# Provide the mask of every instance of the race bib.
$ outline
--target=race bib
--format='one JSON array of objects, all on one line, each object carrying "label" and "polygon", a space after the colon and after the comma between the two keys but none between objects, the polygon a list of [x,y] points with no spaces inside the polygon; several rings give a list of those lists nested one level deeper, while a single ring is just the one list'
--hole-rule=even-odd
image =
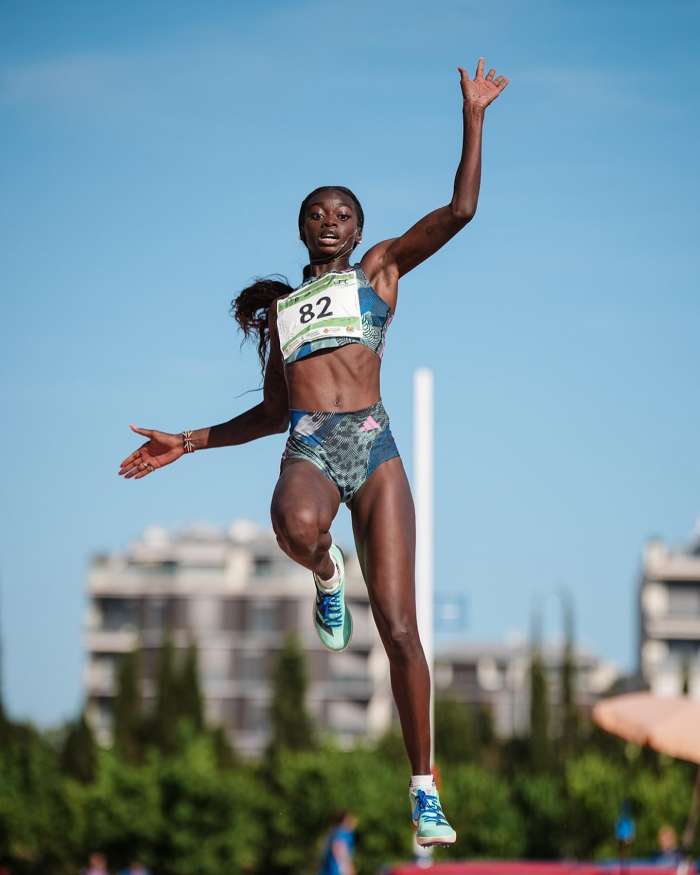
[{"label": "race bib", "polygon": [[286,360],[304,343],[330,337],[341,337],[362,338],[362,326],[357,277],[355,271],[341,274],[334,273],[328,274],[277,302],[277,324],[282,354]]}]

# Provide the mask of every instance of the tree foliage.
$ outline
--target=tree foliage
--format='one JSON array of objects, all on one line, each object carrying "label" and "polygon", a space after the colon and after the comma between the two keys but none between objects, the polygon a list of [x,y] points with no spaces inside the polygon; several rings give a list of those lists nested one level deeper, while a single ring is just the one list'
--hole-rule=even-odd
[{"label": "tree foliage", "polygon": [[307,750],[314,747],[316,740],[315,727],[306,707],[307,675],[305,658],[296,634],[290,634],[286,639],[283,647],[279,654],[272,673],[272,698],[270,712],[271,735],[270,752],[275,753],[281,750]]},{"label": "tree foliage", "polygon": [[[226,871],[249,875],[295,875],[316,870],[332,812],[347,808],[358,816],[357,875],[373,875],[391,861],[410,859],[412,843],[407,793],[408,763],[395,727],[375,744],[345,751],[328,744],[310,747],[311,721],[304,715],[305,669],[297,642],[291,641],[279,659],[273,715],[278,722],[274,755],[257,762],[244,762],[231,753],[225,734],[205,728],[196,718],[197,702],[174,706],[169,746],[146,744],[135,759],[124,741],[96,752],[91,772],[82,769],[82,757],[67,754],[83,731],[78,720],[61,738],[6,720],[4,744],[0,748],[0,862],[17,874],[72,875],[83,867],[89,853],[98,849],[107,855],[111,871],[117,871],[136,856],[158,875],[220,875]],[[629,798],[637,829],[634,857],[654,852],[658,825],[667,821],[680,833],[688,810],[694,773],[689,766],[625,744],[579,725],[576,750],[562,766],[551,760],[537,769],[530,737],[504,744],[495,739],[488,718],[453,701],[436,702],[442,801],[459,837],[454,847],[436,852],[436,858],[601,858],[615,856],[614,827],[623,797]],[[168,667],[164,676],[176,687],[186,675],[185,660]],[[141,705],[131,710],[124,726],[134,726]],[[304,740],[297,734],[300,724],[308,730]],[[122,689],[130,689],[127,671]],[[196,660],[187,671],[196,673]]]}]

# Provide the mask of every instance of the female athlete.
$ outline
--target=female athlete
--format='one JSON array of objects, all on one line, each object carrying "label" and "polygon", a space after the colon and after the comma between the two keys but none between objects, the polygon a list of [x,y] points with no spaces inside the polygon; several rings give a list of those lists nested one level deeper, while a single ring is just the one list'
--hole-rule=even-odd
[{"label": "female athlete", "polygon": [[350,256],[363,237],[364,212],[355,194],[342,186],[322,186],[303,199],[299,214],[299,234],[310,255],[302,283],[296,290],[279,280],[258,280],[237,297],[232,308],[245,336],[255,335],[264,372],[263,399],[259,404],[223,424],[177,434],[130,426],[149,440],[122,462],[119,473],[126,478],[139,479],[195,450],[239,444],[290,429],[271,506],[272,524],[282,551],[312,572],[316,588],[314,623],[323,645],[337,652],[349,645],[353,621],[344,599],[344,556],[333,542],[329,529],[342,501],[350,508],[358,557],[368,589],[372,612],[389,660],[392,687],[412,772],[409,790],[411,816],[419,845],[452,844],[457,836],[443,813],[431,773],[429,709],[430,677],[417,629],[414,586],[415,521],[410,489],[380,397],[380,364],[388,325],[397,308],[398,279],[440,249],[475,216],[480,184],[482,132],[485,109],[509,83],[491,68],[485,76],[483,57],[472,80],[463,68],[458,68],[463,102],[463,145],[451,202],[426,215],[401,236],[381,242],[369,249],[359,263],[350,264]]}]

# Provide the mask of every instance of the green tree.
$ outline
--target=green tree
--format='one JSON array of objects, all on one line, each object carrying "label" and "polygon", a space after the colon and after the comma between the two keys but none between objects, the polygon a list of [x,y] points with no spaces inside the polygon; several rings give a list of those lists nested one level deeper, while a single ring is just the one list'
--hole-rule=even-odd
[{"label": "green tree", "polygon": [[129,762],[137,762],[141,757],[141,739],[143,732],[143,723],[142,702],[140,690],[140,659],[138,651],[132,651],[123,655],[119,663],[113,714],[113,740],[115,748],[123,758]]},{"label": "green tree", "polygon": [[451,769],[440,796],[445,804],[445,811],[457,833],[457,842],[444,854],[452,858],[483,857],[511,858],[521,856],[525,849],[525,835],[527,828],[514,802],[507,782],[501,777],[477,765],[469,764]]},{"label": "green tree", "polygon": [[[211,738],[206,735],[193,733],[190,726],[190,735],[181,743],[177,756],[164,757],[159,772],[158,786],[163,829],[159,832],[153,853],[159,870],[170,875],[217,875],[251,871],[268,872],[257,865],[263,849],[270,841],[260,814],[262,800],[268,796],[265,784],[254,779],[252,770],[246,767],[221,772]],[[301,808],[297,800],[289,799],[287,805]]]},{"label": "green tree", "polygon": [[541,648],[539,642],[535,642],[532,648],[530,663],[530,764],[535,771],[545,771],[551,766],[551,757],[549,733],[549,707],[546,671]]},{"label": "green tree", "polygon": [[218,766],[224,769],[230,769],[236,766],[239,762],[236,750],[229,739],[227,732],[222,726],[215,726],[209,731],[209,735]]},{"label": "green tree", "polygon": [[159,655],[156,682],[156,696],[155,711],[150,722],[151,726],[151,740],[164,752],[172,752],[176,749],[177,733],[177,725],[180,714],[180,700],[181,686],[176,663],[176,654],[172,636],[168,629],[162,641]]},{"label": "green tree", "polygon": [[59,769],[59,756],[53,746],[29,724],[11,724],[8,743],[0,751],[0,859],[9,862],[13,872],[41,872],[50,875],[64,875],[72,870],[82,848],[83,824],[80,784],[63,776]]},{"label": "green tree", "polygon": [[560,754],[562,762],[566,762],[577,750],[579,731],[579,722],[576,701],[576,671],[575,648],[574,613],[570,592],[564,591],[562,595],[563,605],[564,636],[565,640],[561,664],[561,710],[560,733]]},{"label": "green tree", "polygon": [[201,691],[198,661],[198,650],[195,642],[191,642],[184,657],[177,681],[179,688],[178,704],[179,718],[188,720],[196,730],[201,731],[204,726],[204,718],[203,699]]},{"label": "green tree", "polygon": [[569,801],[566,816],[565,847],[569,854],[582,859],[594,857],[615,857],[617,850],[614,835],[615,824],[623,798],[628,795],[629,772],[624,766],[615,764],[608,759],[596,753],[587,753],[568,762],[565,769],[566,794]]},{"label": "green tree", "polygon": [[290,875],[318,870],[319,858],[332,814],[340,810],[349,810],[358,817],[361,838],[356,855],[356,865],[360,875],[373,875],[391,859],[409,858],[411,850],[406,766],[394,764],[375,751],[360,749],[346,752],[327,747],[321,750],[309,751],[280,750],[276,758],[274,790],[264,797],[264,809],[261,815],[266,837],[258,870],[266,875]]},{"label": "green tree", "polygon": [[494,740],[493,726],[490,713],[486,708],[470,706],[453,698],[441,697],[435,701],[435,744],[436,758],[442,762],[452,764],[470,762],[481,762],[487,750],[492,747]]},{"label": "green tree", "polygon": [[558,775],[530,773],[517,772],[511,782],[515,801],[526,826],[524,832],[525,844],[524,855],[530,859],[556,859],[562,856],[562,836],[564,816],[566,805],[563,780]]},{"label": "green tree", "polygon": [[314,747],[316,740],[315,727],[306,707],[307,672],[305,658],[296,635],[290,634],[286,639],[277,659],[272,675],[272,697],[270,714],[271,728],[271,751],[277,751],[281,749],[296,750],[306,750]]},{"label": "green tree", "polygon": [[97,748],[94,735],[83,711],[75,722],[69,725],[62,747],[60,755],[60,766],[63,772],[78,781],[84,783],[89,783],[94,780],[97,767]]},{"label": "green tree", "polygon": [[86,843],[84,855],[97,848],[106,854],[112,867],[123,867],[136,856],[149,866],[157,864],[155,849],[162,829],[166,828],[162,818],[159,779],[161,760],[159,752],[152,749],[138,765],[124,760],[116,750],[100,751],[98,775],[96,782],[87,789],[83,798],[86,822]]}]

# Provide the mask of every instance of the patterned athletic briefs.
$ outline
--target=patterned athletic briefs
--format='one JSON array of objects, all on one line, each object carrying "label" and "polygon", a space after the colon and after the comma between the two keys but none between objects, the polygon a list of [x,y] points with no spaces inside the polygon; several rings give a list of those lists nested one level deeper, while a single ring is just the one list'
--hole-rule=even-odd
[{"label": "patterned athletic briefs", "polygon": [[344,413],[290,410],[290,433],[282,459],[282,464],[291,459],[302,459],[310,462],[320,469],[339,489],[342,502],[349,503],[360,488],[375,469],[384,462],[399,455],[398,451],[389,427],[389,419],[381,401],[363,410]]}]

